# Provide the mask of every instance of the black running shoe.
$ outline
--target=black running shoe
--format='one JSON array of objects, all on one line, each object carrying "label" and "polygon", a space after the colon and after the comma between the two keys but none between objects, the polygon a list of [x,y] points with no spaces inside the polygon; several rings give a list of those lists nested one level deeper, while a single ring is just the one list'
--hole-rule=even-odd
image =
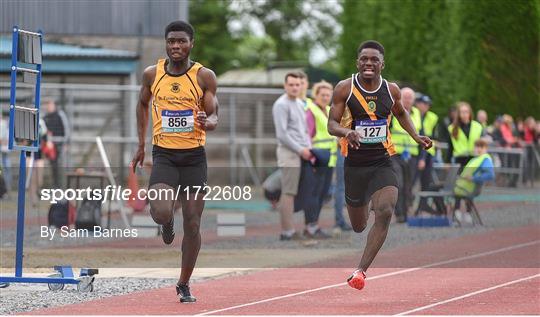
[{"label": "black running shoe", "polygon": [[196,302],[196,298],[195,297],[191,295],[189,285],[187,284],[177,284],[176,287],[177,296],[179,296],[179,299],[181,303],[191,303]]},{"label": "black running shoe", "polygon": [[175,236],[174,227],[174,216],[173,216],[170,223],[165,225],[161,225],[161,233],[163,241],[166,244],[171,244],[174,240]]}]

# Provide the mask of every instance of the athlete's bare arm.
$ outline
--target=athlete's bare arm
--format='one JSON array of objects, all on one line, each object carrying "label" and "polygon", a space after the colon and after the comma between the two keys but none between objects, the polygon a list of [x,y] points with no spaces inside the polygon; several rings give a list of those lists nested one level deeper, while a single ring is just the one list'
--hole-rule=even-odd
[{"label": "athlete's bare arm", "polygon": [[425,136],[418,135],[407,111],[406,111],[401,103],[401,92],[397,84],[393,83],[389,83],[389,87],[391,95],[394,100],[394,104],[391,110],[393,114],[397,119],[400,124],[415,141],[425,149],[429,149],[432,145],[432,141],[429,137]]},{"label": "athlete's bare arm", "polygon": [[138,163],[142,168],[145,154],[145,141],[149,115],[149,104],[152,97],[151,87],[154,81],[156,74],[156,65],[153,65],[146,68],[143,73],[142,83],[139,95],[138,103],[136,108],[137,126],[139,143],[137,151],[131,163],[134,172]]},{"label": "athlete's bare arm", "polygon": [[329,118],[327,127],[329,134],[339,137],[346,137],[350,146],[356,149],[360,147],[360,136],[357,131],[342,127],[340,124],[341,119],[345,110],[346,104],[347,99],[350,93],[351,79],[347,79],[339,82],[335,88],[332,99],[332,103],[331,108],[329,114]]},{"label": "athlete's bare arm", "polygon": [[203,67],[199,71],[197,75],[197,79],[200,84],[203,91],[203,107],[204,111],[198,112],[197,117],[197,122],[206,130],[213,130],[216,128],[218,121],[218,101],[216,96],[217,86],[217,81],[215,73],[211,70]]}]

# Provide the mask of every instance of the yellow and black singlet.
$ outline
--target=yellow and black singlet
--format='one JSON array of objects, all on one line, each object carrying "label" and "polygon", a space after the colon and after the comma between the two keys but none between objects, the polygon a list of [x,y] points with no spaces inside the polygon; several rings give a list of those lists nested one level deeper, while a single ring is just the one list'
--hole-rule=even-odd
[{"label": "yellow and black singlet", "polygon": [[352,117],[350,129],[354,129],[360,133],[360,146],[357,150],[349,146],[347,158],[349,164],[357,166],[369,166],[383,164],[391,156],[396,153],[391,138],[389,126],[392,116],[391,109],[394,104],[388,85],[387,81],[381,77],[379,87],[373,91],[367,91],[360,85],[357,74],[352,75],[351,91],[346,103]]},{"label": "yellow and black singlet", "polygon": [[161,59],[157,62],[156,69],[156,76],[152,85],[151,90],[153,98],[152,103],[152,110],[153,132],[152,143],[163,148],[176,149],[189,149],[205,145],[205,131],[196,123],[197,111],[204,111],[202,101],[203,95],[203,91],[197,80],[197,73],[203,66],[199,63],[193,62],[186,72],[176,75],[167,72],[167,59]]}]

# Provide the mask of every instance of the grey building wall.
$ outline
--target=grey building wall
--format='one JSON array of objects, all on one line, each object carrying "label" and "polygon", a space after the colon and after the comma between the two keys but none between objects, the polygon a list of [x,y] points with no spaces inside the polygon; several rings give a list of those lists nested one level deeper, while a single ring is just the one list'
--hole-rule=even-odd
[{"label": "grey building wall", "polygon": [[[164,36],[149,36],[141,37],[119,36],[107,36],[73,35],[46,35],[44,40],[54,42],[59,42],[68,44],[90,46],[133,51],[137,53],[139,57],[139,68],[137,72],[137,82],[140,82],[142,75],[142,71],[147,67],[156,63],[157,59],[166,57],[165,48],[165,41]],[[164,29],[165,25],[161,27]]]},{"label": "grey building wall", "polygon": [[41,29],[48,34],[91,35],[146,36],[162,36],[165,22],[181,19],[188,20],[188,0],[79,0],[75,1],[61,0],[0,0],[0,33],[10,33],[13,25],[17,25],[21,28],[31,30]]},{"label": "grey building wall", "polygon": [[137,73],[137,81],[139,82],[144,68],[155,63],[157,59],[166,57],[165,52],[164,30],[166,25],[171,21],[180,19],[188,20],[189,0],[18,0],[0,0],[0,34],[10,34],[14,24],[24,29],[34,31],[41,28],[45,35],[44,40],[46,41],[87,46],[100,47],[133,51],[139,55],[139,69]]}]

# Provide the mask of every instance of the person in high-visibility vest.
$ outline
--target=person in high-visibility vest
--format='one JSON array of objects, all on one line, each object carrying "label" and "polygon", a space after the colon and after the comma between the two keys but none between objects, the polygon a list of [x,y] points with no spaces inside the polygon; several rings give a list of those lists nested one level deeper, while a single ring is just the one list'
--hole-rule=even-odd
[{"label": "person in high-visibility vest", "polygon": [[298,98],[302,101],[304,109],[306,112],[308,109],[308,105],[309,103],[313,103],[313,99],[308,96],[309,83],[309,79],[308,75],[304,72],[300,70],[300,71],[297,72],[300,77],[300,94]]},{"label": "person in high-visibility vest", "polygon": [[452,105],[447,109],[447,113],[445,117],[440,118],[440,121],[437,127],[436,139],[442,143],[443,143],[447,146],[441,148],[441,157],[443,162],[447,163],[451,163],[452,149],[452,143],[450,139],[450,134],[448,128],[454,121],[457,115],[457,109],[456,105]]},{"label": "person in high-visibility vest", "polygon": [[[495,178],[493,162],[491,156],[487,153],[488,145],[486,141],[482,139],[480,139],[475,142],[474,147],[476,156],[470,159],[464,168],[456,182],[454,193],[456,197],[456,204],[455,208],[456,218],[461,221],[463,219],[467,220],[471,218],[470,214],[463,215],[459,210],[459,201],[460,197],[467,197],[476,196],[478,187],[486,182],[494,179]],[[467,213],[470,213],[469,206],[468,207]]]},{"label": "person in high-visibility vest", "polygon": [[452,145],[452,160],[456,163],[460,164],[461,170],[474,155],[474,143],[483,136],[484,130],[481,124],[473,119],[473,112],[471,106],[465,102],[459,102],[457,105],[458,113],[454,121],[448,128]]},{"label": "person in high-visibility vest", "polygon": [[[418,145],[414,140],[400,124],[394,116],[391,122],[390,130],[395,149],[397,155],[392,156],[392,164],[397,174],[398,188],[398,198],[395,210],[396,220],[399,224],[406,222],[408,209],[412,204],[412,178],[417,167],[419,149]],[[405,110],[409,112],[411,120],[414,125],[418,133],[420,124],[420,114],[419,110],[413,107],[415,99],[415,93],[411,88],[405,87],[401,89],[401,101]]]},{"label": "person in high-visibility vest", "polygon": [[[432,170],[435,157],[435,146],[427,150],[419,149],[417,169],[412,181],[413,187],[417,178],[420,178],[421,190],[424,191],[429,190],[433,181]],[[420,111],[420,120],[419,133],[427,136],[433,139],[435,130],[438,120],[438,116],[434,113],[430,111],[432,101],[430,97],[426,95],[421,95],[416,100],[415,107]],[[427,200],[424,198],[419,201],[419,209],[422,210],[431,211],[431,208],[427,204]]]},{"label": "person in high-visibility vest", "polygon": [[[332,179],[333,170],[336,165],[337,157],[337,139],[328,133],[327,126],[333,87],[329,82],[322,81],[315,84],[312,89],[314,100],[307,99],[306,114],[306,118],[309,134],[311,138],[313,149],[329,150],[330,158],[326,167],[318,167],[318,173],[321,173],[319,179],[321,182],[318,187],[319,191],[317,195],[319,199],[318,210],[319,214],[322,207],[324,199],[328,194]],[[319,228],[317,223],[313,224],[308,224],[304,233],[304,236],[312,238],[328,238],[329,236]]]}]

